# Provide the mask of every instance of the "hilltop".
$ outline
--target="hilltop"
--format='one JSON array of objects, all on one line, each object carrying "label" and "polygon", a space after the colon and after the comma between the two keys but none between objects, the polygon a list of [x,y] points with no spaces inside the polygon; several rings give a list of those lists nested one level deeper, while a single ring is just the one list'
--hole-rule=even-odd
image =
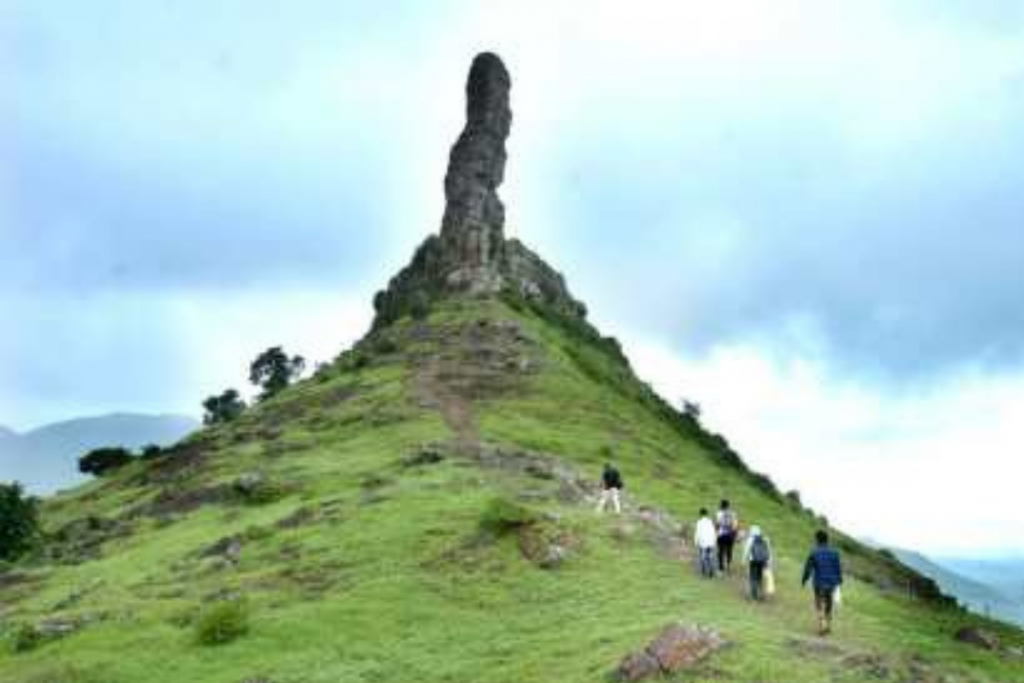
[{"label": "hilltop", "polygon": [[[798,683],[828,681],[1002,682],[1022,680],[1022,632],[961,611],[930,580],[833,529],[851,575],[836,634],[828,640],[815,638],[809,597],[799,589],[799,573],[810,536],[825,520],[778,492],[767,476],[750,471],[724,438],[669,405],[635,376],[619,343],[598,333],[560,275],[533,252],[503,234],[504,210],[498,198],[511,122],[509,73],[495,55],[477,57],[467,85],[467,126],[452,152],[445,187],[447,205],[440,235],[427,238],[409,265],[375,298],[376,320],[367,336],[310,377],[253,406],[234,421],[200,430],[160,455],[46,500],[42,513],[49,538],[41,551],[0,573],[0,618],[9,647],[0,653],[4,681],[82,683],[303,683],[349,681],[593,682],[607,679],[628,653],[640,651],[669,624],[697,625],[720,648],[673,680]],[[687,539],[696,509],[732,498],[744,523],[764,526],[776,549],[779,593],[763,606],[746,602],[740,575],[708,582],[697,577]],[[602,462],[616,462],[627,479],[624,514],[595,514],[596,481]],[[232,605],[237,637],[223,645],[203,645],[209,614]],[[953,639],[965,626],[985,635],[992,650]]]}]

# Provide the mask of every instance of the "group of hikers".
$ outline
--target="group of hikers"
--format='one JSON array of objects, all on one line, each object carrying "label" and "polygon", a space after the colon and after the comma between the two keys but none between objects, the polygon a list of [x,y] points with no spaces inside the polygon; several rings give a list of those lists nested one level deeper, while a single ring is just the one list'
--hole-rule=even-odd
[{"label": "group of hikers", "polygon": [[[775,580],[773,566],[774,554],[769,538],[758,525],[752,525],[745,533],[741,528],[738,516],[729,500],[722,500],[713,519],[706,508],[701,508],[694,528],[693,542],[701,575],[710,579],[731,574],[736,542],[743,538],[742,562],[748,567],[748,594],[751,600],[759,602],[775,593]],[[829,538],[826,530],[818,530],[815,534],[813,546],[806,559],[801,582],[803,587],[812,582],[819,634],[826,635],[831,632],[835,605],[840,598],[840,588],[844,580],[839,552],[829,544]],[[624,485],[621,473],[610,463],[604,465],[597,511],[602,512],[610,507],[616,513],[621,513],[621,495]]]}]

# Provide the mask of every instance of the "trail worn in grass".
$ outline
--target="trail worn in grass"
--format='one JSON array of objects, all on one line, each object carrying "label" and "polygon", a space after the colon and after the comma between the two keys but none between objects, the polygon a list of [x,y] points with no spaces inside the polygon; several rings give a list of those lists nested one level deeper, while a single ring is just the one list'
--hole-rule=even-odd
[{"label": "trail worn in grass", "polygon": [[[914,576],[883,557],[840,536],[852,576],[833,638],[814,638],[810,596],[799,588],[800,565],[817,520],[739,464],[725,442],[665,408],[631,373],[612,347],[516,301],[454,299],[441,302],[423,322],[402,319],[344,355],[333,366],[246,413],[239,421],[193,435],[170,460],[133,464],[115,475],[46,500],[43,517],[51,539],[40,553],[0,572],[0,681],[82,683],[438,681],[591,683],[604,680],[626,653],[641,647],[668,623],[679,621],[713,627],[732,644],[676,680],[799,683],[830,681],[1003,682],[1024,680],[1021,633],[925,598]],[[697,577],[683,529],[698,508],[722,497],[732,498],[744,523],[765,527],[777,551],[778,594],[770,603],[753,605],[744,598],[742,573],[710,582]],[[204,646],[195,635],[212,604],[244,598],[247,625],[229,642]],[[594,482],[604,459],[614,459],[627,478],[626,512],[621,516],[594,513]],[[993,653],[953,641],[954,630],[971,623],[999,635],[1004,650]],[[15,652],[16,633],[25,627],[60,630],[66,631]],[[272,496],[239,495],[243,474],[272,486]]]}]

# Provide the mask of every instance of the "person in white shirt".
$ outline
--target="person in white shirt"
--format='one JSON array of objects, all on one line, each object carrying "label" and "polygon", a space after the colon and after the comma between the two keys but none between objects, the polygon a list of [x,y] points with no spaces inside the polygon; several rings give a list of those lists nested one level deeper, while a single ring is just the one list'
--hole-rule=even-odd
[{"label": "person in white shirt", "polygon": [[717,536],[715,525],[709,516],[706,508],[701,508],[700,517],[695,528],[694,542],[699,554],[700,567],[702,575],[709,578],[713,578],[715,574],[714,558]]}]

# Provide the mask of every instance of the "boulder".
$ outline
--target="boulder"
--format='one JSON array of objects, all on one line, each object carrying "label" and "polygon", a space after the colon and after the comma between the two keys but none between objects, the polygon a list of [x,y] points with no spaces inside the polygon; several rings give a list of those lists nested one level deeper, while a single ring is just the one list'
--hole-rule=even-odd
[{"label": "boulder", "polygon": [[255,493],[264,485],[265,481],[264,476],[258,472],[245,472],[237,477],[233,483],[234,489],[242,495],[251,495]]},{"label": "boulder", "polygon": [[619,681],[639,681],[657,674],[671,675],[684,670],[690,669],[718,650],[726,646],[727,642],[714,630],[697,625],[670,624],[641,651],[629,653],[617,667],[615,674]]},{"label": "boulder", "polygon": [[987,650],[998,650],[1000,646],[998,637],[991,633],[980,628],[974,627],[962,627],[956,632],[954,636],[957,641],[975,646]]},{"label": "boulder", "polygon": [[640,681],[660,674],[661,668],[657,659],[646,651],[628,653],[620,664],[616,672],[617,680],[626,681]]},{"label": "boulder", "polygon": [[236,536],[228,536],[220,539],[200,552],[200,557],[207,558],[215,557],[223,559],[235,565],[239,561],[242,548],[242,542],[240,537]]},{"label": "boulder", "polygon": [[406,455],[400,460],[403,467],[410,468],[435,464],[442,462],[445,458],[443,451],[438,446],[432,445],[425,445]]},{"label": "boulder", "polygon": [[521,554],[539,568],[549,570],[556,569],[572,557],[573,553],[582,545],[579,539],[567,530],[559,528],[556,523],[547,522],[524,525],[519,531],[518,543]]}]

